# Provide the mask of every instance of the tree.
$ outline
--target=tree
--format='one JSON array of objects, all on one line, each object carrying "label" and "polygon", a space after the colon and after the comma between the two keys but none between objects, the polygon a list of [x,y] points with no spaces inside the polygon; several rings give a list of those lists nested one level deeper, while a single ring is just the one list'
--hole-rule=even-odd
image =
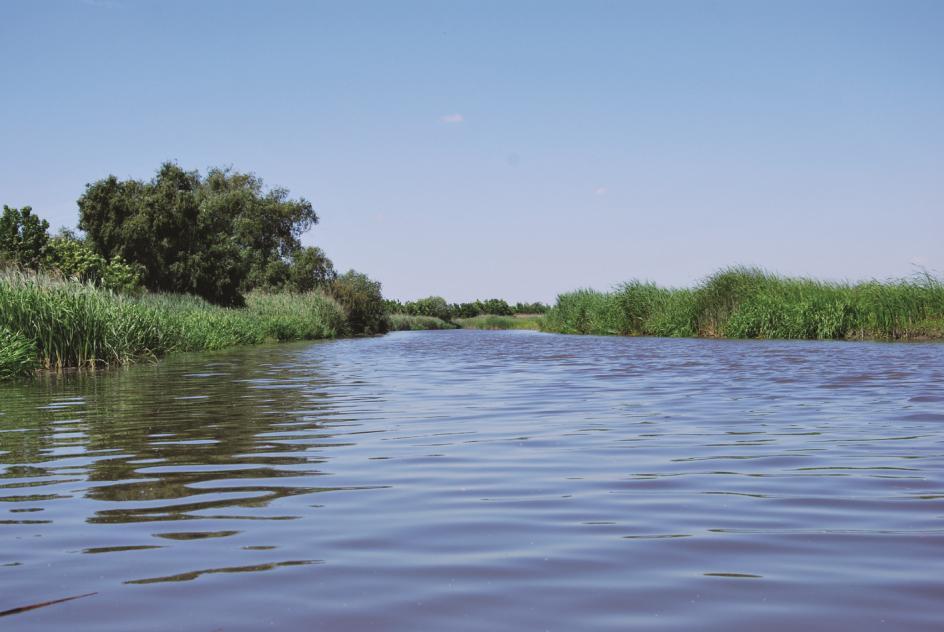
[{"label": "tree", "polygon": [[47,221],[32,214],[32,207],[26,206],[21,209],[10,208],[4,204],[3,213],[0,217],[0,260],[6,260],[15,264],[34,269],[38,269],[43,260],[49,239],[48,232],[49,225]]},{"label": "tree", "polygon": [[296,250],[292,255],[291,262],[287,268],[287,287],[296,292],[307,292],[319,287],[325,287],[338,277],[332,262],[320,248],[314,247],[307,247]]},{"label": "tree", "polygon": [[194,293],[218,304],[239,305],[243,303],[242,292],[259,286],[278,287],[286,282],[291,254],[300,249],[299,236],[319,220],[311,205],[305,199],[291,200],[283,188],[266,190],[261,179],[252,174],[212,168],[204,179],[197,171],[185,171],[174,163],[164,163],[150,182],[131,180],[119,181],[114,175],[89,185],[78,202],[80,213],[79,227],[85,231],[92,246],[107,259],[118,257],[144,268],[143,282],[149,289],[157,291]]},{"label": "tree", "polygon": [[408,303],[408,313],[419,316],[426,316],[439,318],[445,320],[449,320],[452,316],[452,311],[444,298],[437,296],[431,296]]},{"label": "tree", "polygon": [[372,334],[385,333],[388,329],[388,324],[380,282],[372,281],[364,274],[351,270],[332,281],[329,287],[331,296],[340,303],[346,312],[351,333],[358,334]]}]

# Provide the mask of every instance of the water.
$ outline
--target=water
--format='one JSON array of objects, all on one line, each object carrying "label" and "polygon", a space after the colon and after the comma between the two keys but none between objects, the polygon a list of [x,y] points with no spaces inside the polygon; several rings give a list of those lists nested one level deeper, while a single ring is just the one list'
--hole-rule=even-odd
[{"label": "water", "polygon": [[174,358],[156,365],[0,387],[0,611],[95,592],[82,598],[0,617],[2,629],[173,630],[338,629],[348,630],[805,629],[941,629],[944,624],[944,345],[682,340],[568,337],[529,333],[456,331],[394,334],[381,338],[259,348]]}]

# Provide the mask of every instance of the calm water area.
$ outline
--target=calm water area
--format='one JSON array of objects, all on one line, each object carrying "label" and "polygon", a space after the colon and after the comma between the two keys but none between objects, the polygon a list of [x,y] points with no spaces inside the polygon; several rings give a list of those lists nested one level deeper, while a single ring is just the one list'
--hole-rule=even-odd
[{"label": "calm water area", "polygon": [[258,347],[211,354],[176,356],[155,364],[0,385],[0,611],[81,595],[76,599],[0,616],[1,630],[628,630],[944,630],[944,345],[576,337],[534,333],[461,331],[396,333],[376,338]]}]

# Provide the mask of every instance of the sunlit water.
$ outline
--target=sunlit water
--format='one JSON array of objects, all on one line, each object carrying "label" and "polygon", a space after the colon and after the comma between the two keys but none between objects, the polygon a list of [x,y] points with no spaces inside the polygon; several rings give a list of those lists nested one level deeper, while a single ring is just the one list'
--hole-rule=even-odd
[{"label": "sunlit water", "polygon": [[182,630],[317,629],[363,630],[788,629],[941,629],[944,624],[944,345],[725,341],[568,337],[528,333],[455,331],[394,334],[380,338],[258,348],[179,358],[131,369],[0,386],[0,611],[78,595],[96,594],[0,617],[1,629]]}]

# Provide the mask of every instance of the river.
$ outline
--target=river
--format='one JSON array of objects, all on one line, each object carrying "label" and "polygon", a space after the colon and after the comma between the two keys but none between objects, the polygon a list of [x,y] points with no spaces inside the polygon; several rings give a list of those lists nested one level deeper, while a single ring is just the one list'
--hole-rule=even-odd
[{"label": "river", "polygon": [[395,333],[383,337],[249,348],[212,354],[178,356],[125,369],[62,376],[0,386],[0,612],[70,597],[80,598],[3,615],[0,628],[14,630],[562,630],[943,629],[944,625],[944,345],[581,337],[465,330]]}]

